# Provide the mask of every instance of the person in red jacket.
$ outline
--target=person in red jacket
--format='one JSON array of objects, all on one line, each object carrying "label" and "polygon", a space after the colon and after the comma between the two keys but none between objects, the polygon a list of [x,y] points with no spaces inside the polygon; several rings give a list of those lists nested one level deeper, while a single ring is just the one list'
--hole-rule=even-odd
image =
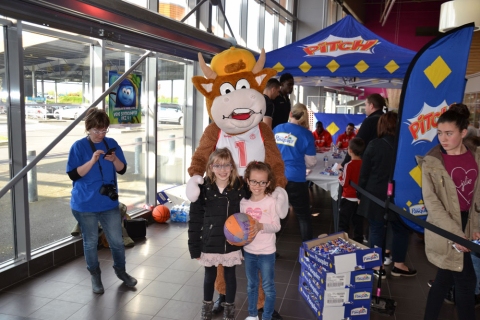
[{"label": "person in red jacket", "polygon": [[324,129],[323,124],[320,120],[316,124],[316,129],[317,130],[313,131],[313,135],[315,142],[315,146],[317,150],[320,148],[328,148],[331,146],[332,142],[332,137],[330,133],[326,130]]},{"label": "person in red jacket", "polygon": [[353,139],[355,135],[354,131],[355,127],[353,123],[348,123],[347,128],[346,126],[346,131],[338,136],[336,142],[337,147],[344,149],[347,149],[349,145],[349,141]]},{"label": "person in red jacket", "polygon": [[354,138],[350,140],[347,151],[352,160],[345,164],[343,172],[339,177],[339,183],[343,188],[339,208],[339,231],[349,232],[350,226],[350,221],[352,221],[354,232],[352,239],[362,244],[363,238],[363,222],[364,218],[356,213],[358,205],[357,191],[349,184],[352,182],[358,184],[362,162],[361,155],[365,148],[365,142],[360,138]]}]

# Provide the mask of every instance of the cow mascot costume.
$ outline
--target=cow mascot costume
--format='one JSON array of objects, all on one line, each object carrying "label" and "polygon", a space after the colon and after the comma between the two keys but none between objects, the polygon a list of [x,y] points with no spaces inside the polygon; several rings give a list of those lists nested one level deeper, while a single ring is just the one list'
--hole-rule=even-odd
[{"label": "cow mascot costume", "polygon": [[[193,85],[206,97],[206,105],[209,116],[212,121],[205,130],[202,136],[198,147],[192,157],[191,165],[188,170],[191,177],[186,188],[187,198],[192,202],[197,201],[200,191],[198,185],[204,182],[203,176],[205,172],[209,156],[216,148],[228,148],[231,152],[236,164],[239,175],[243,176],[246,167],[250,161],[261,161],[269,164],[276,178],[277,186],[272,196],[277,199],[277,212],[281,219],[285,218],[288,212],[288,197],[284,188],[287,182],[284,173],[284,164],[272,131],[262,120],[266,110],[265,100],[262,93],[268,80],[277,73],[274,69],[263,68],[265,61],[265,53],[263,49],[257,62],[251,52],[244,49],[232,47],[214,56],[211,62],[211,67],[207,66],[200,52],[198,56],[200,65],[205,77],[197,76],[192,78]],[[223,267],[219,264],[215,287],[220,295],[213,308],[213,313],[221,312],[224,308],[225,294],[225,284],[223,274]],[[223,319],[233,319],[234,313],[234,306],[225,307]],[[258,308],[263,308],[264,300],[263,291],[260,286]],[[281,317],[275,312],[276,319]]]}]

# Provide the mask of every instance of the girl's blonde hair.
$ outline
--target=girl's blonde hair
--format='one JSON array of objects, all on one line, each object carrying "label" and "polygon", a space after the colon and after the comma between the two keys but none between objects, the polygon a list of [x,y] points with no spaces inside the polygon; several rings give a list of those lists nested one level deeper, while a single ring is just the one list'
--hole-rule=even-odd
[{"label": "girl's blonde hair", "polygon": [[229,149],[225,148],[220,148],[211,153],[208,160],[206,170],[206,175],[214,184],[216,177],[212,169],[212,165],[217,162],[227,163],[231,164],[232,168],[229,178],[229,182],[226,189],[232,189],[236,180],[240,180],[240,186],[244,185],[243,184],[241,179],[238,179],[239,177],[237,169],[233,158]]},{"label": "girl's blonde hair", "polygon": [[304,104],[300,103],[296,103],[291,109],[291,117],[297,120],[297,124],[306,128],[309,129],[308,112],[307,108]]},{"label": "girl's blonde hair", "polygon": [[271,168],[269,164],[262,162],[257,161],[253,161],[248,164],[244,174],[244,179],[249,181],[250,177],[251,171],[255,170],[259,171],[263,171],[267,173],[267,179],[269,183],[265,190],[265,194],[272,194],[275,189],[276,185],[276,180]]}]

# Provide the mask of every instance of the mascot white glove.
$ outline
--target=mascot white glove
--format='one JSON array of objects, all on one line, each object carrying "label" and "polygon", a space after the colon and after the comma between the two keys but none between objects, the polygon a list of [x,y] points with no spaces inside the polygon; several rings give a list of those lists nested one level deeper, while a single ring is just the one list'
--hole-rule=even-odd
[{"label": "mascot white glove", "polygon": [[191,202],[195,202],[198,198],[200,194],[200,190],[199,185],[204,183],[204,178],[199,175],[193,175],[188,181],[186,185],[186,193],[187,199]]},{"label": "mascot white glove", "polygon": [[276,187],[272,195],[273,198],[276,199],[276,211],[278,215],[281,219],[283,219],[287,216],[289,209],[289,203],[288,196],[286,190],[280,187]]}]

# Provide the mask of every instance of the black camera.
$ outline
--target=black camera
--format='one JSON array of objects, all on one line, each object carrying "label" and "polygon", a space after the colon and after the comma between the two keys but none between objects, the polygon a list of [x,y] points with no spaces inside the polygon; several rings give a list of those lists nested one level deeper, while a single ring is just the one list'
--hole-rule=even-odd
[{"label": "black camera", "polygon": [[118,199],[118,195],[116,186],[112,184],[105,184],[103,185],[102,185],[99,191],[100,194],[108,196],[110,199],[114,201]]}]

